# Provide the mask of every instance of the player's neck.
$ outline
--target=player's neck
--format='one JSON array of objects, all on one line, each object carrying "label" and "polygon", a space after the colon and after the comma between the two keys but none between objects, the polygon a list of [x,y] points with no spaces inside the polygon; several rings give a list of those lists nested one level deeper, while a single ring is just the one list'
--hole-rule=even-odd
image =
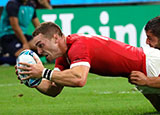
[{"label": "player's neck", "polygon": [[67,40],[65,36],[62,36],[61,40],[59,42],[59,47],[61,51],[61,54],[64,55],[67,53],[67,48],[68,50],[67,45]]}]

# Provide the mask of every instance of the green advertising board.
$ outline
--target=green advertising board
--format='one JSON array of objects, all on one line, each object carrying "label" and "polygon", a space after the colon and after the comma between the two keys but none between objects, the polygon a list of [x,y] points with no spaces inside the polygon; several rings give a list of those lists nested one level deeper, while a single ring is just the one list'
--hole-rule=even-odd
[{"label": "green advertising board", "polygon": [[[78,33],[95,34],[107,36],[118,40],[137,47],[144,46],[146,37],[145,32],[143,29],[146,23],[151,19],[159,15],[160,13],[160,5],[126,5],[122,6],[105,6],[93,7],[63,8],[59,8],[51,10],[38,10],[37,13],[40,22],[49,21],[55,22],[57,24],[61,27],[65,35],[73,34],[74,33]],[[33,28],[30,28],[30,34],[33,30]]]}]

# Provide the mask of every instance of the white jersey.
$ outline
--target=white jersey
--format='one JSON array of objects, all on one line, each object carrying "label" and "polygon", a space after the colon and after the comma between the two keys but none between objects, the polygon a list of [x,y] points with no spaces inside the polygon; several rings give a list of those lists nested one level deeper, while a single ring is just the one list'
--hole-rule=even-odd
[{"label": "white jersey", "polygon": [[[160,75],[160,50],[154,48],[148,47],[143,47],[143,50],[146,56],[146,72],[148,77],[159,77]],[[152,88],[145,86],[137,86],[137,87],[142,93],[147,94],[153,93],[154,95],[155,93],[158,94],[156,93],[160,94],[160,89],[158,88]]]}]

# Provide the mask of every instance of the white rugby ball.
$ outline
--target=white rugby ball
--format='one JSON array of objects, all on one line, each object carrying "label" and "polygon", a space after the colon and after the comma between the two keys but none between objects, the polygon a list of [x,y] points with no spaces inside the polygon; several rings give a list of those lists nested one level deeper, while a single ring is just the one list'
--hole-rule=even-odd
[{"label": "white rugby ball", "polygon": [[[19,62],[23,62],[31,64],[36,64],[36,62],[33,57],[34,56],[35,56],[40,60],[39,56],[34,52],[31,50],[23,50],[19,55],[17,58],[16,63],[17,67],[22,66],[24,65],[19,64]],[[29,80],[24,80],[22,81],[26,86],[34,88],[32,87],[34,87],[38,86],[40,83],[42,79],[27,79]],[[19,78],[20,78],[20,79],[25,77],[29,75],[22,74],[19,74],[19,72],[20,72],[24,71],[20,69],[17,69]]]}]

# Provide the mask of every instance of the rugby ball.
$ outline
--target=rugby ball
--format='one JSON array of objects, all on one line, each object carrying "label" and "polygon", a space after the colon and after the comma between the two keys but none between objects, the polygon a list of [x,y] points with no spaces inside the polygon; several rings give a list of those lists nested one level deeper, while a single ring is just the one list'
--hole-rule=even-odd
[{"label": "rugby ball", "polygon": [[[23,62],[31,64],[36,64],[36,62],[33,57],[34,56],[35,56],[40,60],[38,55],[34,52],[31,50],[23,50],[19,55],[17,58],[16,62],[16,66],[18,67],[21,66],[25,66],[18,63],[21,62]],[[22,82],[27,86],[33,88],[38,86],[41,82],[42,78],[38,79],[33,79],[23,80]],[[24,70],[18,69],[17,69],[19,78],[20,78],[20,79],[25,77],[28,76],[24,74],[20,74],[18,73],[23,71]]]}]

